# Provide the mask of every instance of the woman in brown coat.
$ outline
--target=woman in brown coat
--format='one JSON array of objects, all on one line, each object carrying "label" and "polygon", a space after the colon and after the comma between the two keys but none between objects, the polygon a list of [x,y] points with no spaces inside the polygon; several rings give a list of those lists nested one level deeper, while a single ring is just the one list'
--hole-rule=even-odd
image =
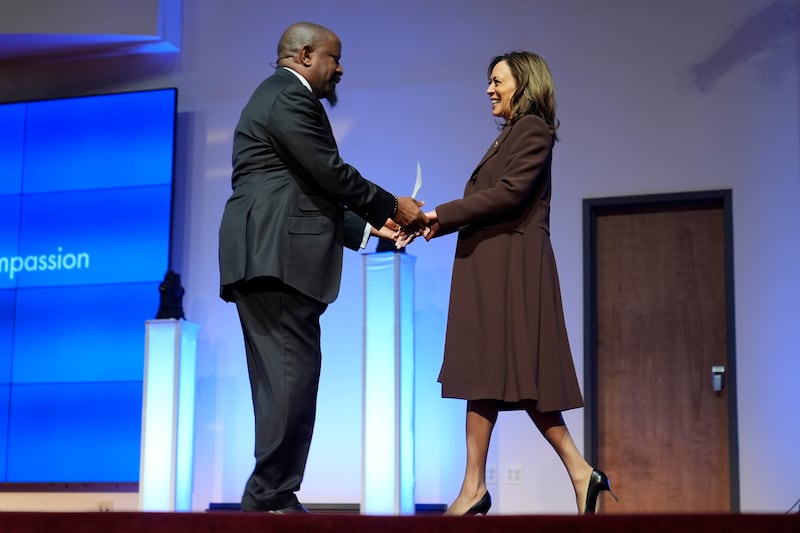
[{"label": "woman in brown coat", "polygon": [[458,240],[455,253],[443,365],[439,376],[443,397],[467,399],[466,428],[467,464],[461,491],[446,514],[486,514],[492,504],[484,477],[490,436],[500,410],[523,409],[561,458],[573,483],[579,513],[594,513],[598,492],[610,489],[606,475],[589,465],[577,449],[560,412],[583,406],[566,332],[556,265],[549,235],[552,147],[557,140],[554,89],[549,69],[540,56],[529,52],[513,52],[494,58],[488,67],[489,85],[487,90],[494,116],[503,120],[503,128],[467,182],[463,199],[447,202],[427,214],[431,223],[425,239],[458,230]]}]

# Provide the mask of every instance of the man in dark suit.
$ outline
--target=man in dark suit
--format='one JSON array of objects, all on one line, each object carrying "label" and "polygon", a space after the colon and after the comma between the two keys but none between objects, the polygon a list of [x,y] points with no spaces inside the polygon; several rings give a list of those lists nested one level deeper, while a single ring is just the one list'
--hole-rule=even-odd
[{"label": "man in dark suit", "polygon": [[242,499],[243,511],[307,512],[295,495],[301,484],[313,431],[321,360],[319,317],[337,296],[341,277],[343,246],[353,249],[363,247],[370,234],[392,238],[394,229],[422,230],[427,222],[418,202],[409,197],[398,198],[365,178],[341,159],[321,98],[336,104],[336,85],[342,76],[340,39],[331,31],[317,24],[302,22],[288,27],[279,40],[277,71],[258,86],[243,110],[233,138],[233,192],[225,207],[218,236],[222,299],[235,302],[243,330],[255,419],[255,468],[247,482]]}]

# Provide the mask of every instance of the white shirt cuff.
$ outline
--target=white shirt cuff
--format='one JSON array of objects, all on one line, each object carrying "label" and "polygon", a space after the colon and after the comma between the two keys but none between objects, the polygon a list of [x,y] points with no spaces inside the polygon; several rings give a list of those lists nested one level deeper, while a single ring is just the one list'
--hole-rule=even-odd
[{"label": "white shirt cuff", "polygon": [[360,245],[360,249],[364,249],[366,246],[368,242],[370,236],[371,228],[370,224],[366,224],[364,230],[361,243]]}]

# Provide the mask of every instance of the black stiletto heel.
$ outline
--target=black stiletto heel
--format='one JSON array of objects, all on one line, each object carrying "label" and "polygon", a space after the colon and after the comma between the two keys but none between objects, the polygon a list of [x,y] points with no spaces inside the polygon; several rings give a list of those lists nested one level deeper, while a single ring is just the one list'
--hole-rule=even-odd
[{"label": "black stiletto heel", "polygon": [[615,494],[611,490],[608,478],[605,473],[597,469],[593,469],[589,482],[587,492],[584,510],[584,514],[595,514],[598,496],[601,491],[608,491],[614,499],[618,502],[619,500]]},{"label": "black stiletto heel", "polygon": [[486,515],[491,507],[491,497],[488,491],[484,493],[484,494],[479,501],[474,504],[470,509],[466,511],[465,515],[477,515],[475,514]]}]

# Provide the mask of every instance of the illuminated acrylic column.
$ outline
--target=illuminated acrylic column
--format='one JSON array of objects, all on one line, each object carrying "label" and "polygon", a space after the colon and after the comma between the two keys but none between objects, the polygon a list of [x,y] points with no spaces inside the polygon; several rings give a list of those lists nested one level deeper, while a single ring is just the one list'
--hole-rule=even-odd
[{"label": "illuminated acrylic column", "polygon": [[168,319],[146,320],[145,364],[144,373],[139,486],[139,506],[141,511],[191,511],[193,462],[194,404],[197,335],[198,325],[184,320]]},{"label": "illuminated acrylic column", "polygon": [[414,257],[406,253],[382,252],[364,255],[364,296],[365,300],[364,313],[363,407],[362,425],[363,447],[361,514],[414,514],[414,451],[413,432],[414,356]]}]

